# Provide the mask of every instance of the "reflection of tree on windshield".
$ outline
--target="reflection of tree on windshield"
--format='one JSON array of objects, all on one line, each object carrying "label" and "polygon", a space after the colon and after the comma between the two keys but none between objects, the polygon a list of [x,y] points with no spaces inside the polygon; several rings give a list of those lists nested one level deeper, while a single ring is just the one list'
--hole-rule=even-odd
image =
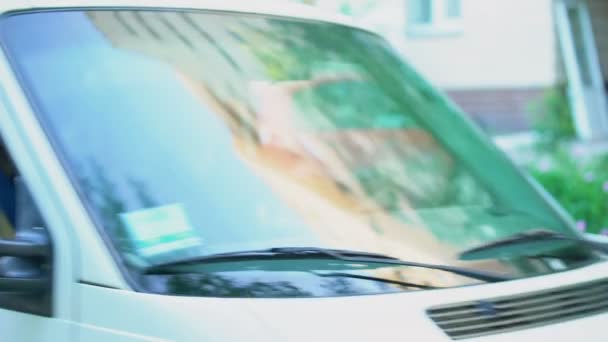
[{"label": "reflection of tree on windshield", "polygon": [[[347,279],[343,278],[334,278],[336,279],[331,279],[321,286],[330,291],[336,295],[344,295],[342,296],[355,295],[362,292],[355,286],[353,286],[353,282]],[[390,288],[390,285],[382,283],[378,283],[378,285],[386,289]]]},{"label": "reflection of tree on windshield", "polygon": [[[94,199],[96,212],[95,213],[101,220],[105,229],[109,231],[111,236],[116,242],[121,250],[125,252],[133,252],[135,248],[133,241],[118,214],[142,208],[149,208],[159,206],[159,202],[154,199],[148,192],[144,183],[140,181],[132,180],[128,181],[128,186],[124,186],[119,190],[116,184],[112,182],[102,167],[98,163],[93,160],[90,164],[91,175],[88,177],[82,175],[80,181],[82,185],[82,190],[86,193],[87,197]],[[130,198],[125,197],[130,193]]]},{"label": "reflection of tree on windshield", "polygon": [[[324,144],[334,152],[323,152],[331,158],[320,159],[326,164],[336,157],[343,166],[333,162],[329,170],[345,169],[352,173],[348,176],[331,175],[351,193],[360,193],[361,189],[386,210],[393,211],[404,206],[428,207],[474,203],[485,203],[484,194],[459,163],[455,163],[437,146],[423,149],[414,134],[426,133],[413,118],[416,112],[408,110],[415,105],[404,100],[403,94],[392,96],[402,88],[395,76],[398,65],[384,56],[369,56],[374,47],[364,50],[354,48],[353,40],[361,40],[369,44],[364,34],[346,29],[336,35],[337,28],[330,25],[300,25],[296,27],[284,22],[272,22],[273,29],[244,36],[251,40],[247,46],[265,65],[268,73],[278,85],[307,80],[311,85],[296,92],[291,92],[290,107],[296,106],[301,114],[290,113],[294,109],[275,109],[276,116],[285,121],[286,117],[297,116],[301,122],[292,121],[275,129],[292,141],[300,132],[284,134],[290,125],[320,133],[308,139],[308,145],[316,145],[312,157],[319,157],[314,152],[324,150],[318,146]],[[354,71],[358,80],[335,82],[314,82],[323,74],[337,76]],[[368,144],[374,148],[367,152],[357,147]],[[331,135],[341,138],[321,140]],[[401,130],[400,136],[389,132]],[[299,143],[295,142],[283,144],[293,146]],[[248,27],[252,32],[256,32],[255,27]],[[353,175],[358,184],[352,184]],[[426,140],[434,140],[427,134]],[[269,109],[262,114],[268,115]]]},{"label": "reflection of tree on windshield", "polygon": [[170,277],[166,285],[171,293],[184,295],[203,296],[226,297],[265,297],[270,298],[293,297],[309,297],[313,295],[306,291],[300,289],[292,283],[287,281],[267,282],[253,281],[255,282],[238,281],[229,277],[211,273],[188,275],[175,275]]},{"label": "reflection of tree on windshield", "polygon": [[245,273],[236,272],[232,275],[217,273],[180,274],[164,276],[146,276],[149,286],[161,292],[168,291],[179,295],[227,297],[278,298],[289,298],[323,296],[346,296],[367,293],[383,293],[399,291],[397,286],[385,283],[372,281],[337,277],[320,277],[310,274],[300,274],[280,273],[284,276],[276,278],[279,280],[265,279],[261,281],[250,277]]},{"label": "reflection of tree on windshield", "polygon": [[[12,45],[20,46],[19,60],[28,61],[32,51],[38,51],[49,60],[47,68],[24,63],[42,103],[45,120],[54,121],[55,133],[74,160],[93,155],[105,168],[77,174],[90,196],[89,204],[105,222],[109,233],[125,251],[132,248],[118,213],[183,200],[197,207],[191,215],[197,228],[212,241],[202,253],[228,251],[250,245],[279,243],[274,238],[284,233],[281,244],[299,245],[309,241],[334,247],[380,252],[418,261],[452,263],[456,248],[494,238],[508,224],[495,225],[484,211],[498,188],[508,204],[517,202],[523,208],[535,198],[509,172],[494,151],[479,139],[452,107],[370,33],[335,24],[290,20],[284,18],[230,14],[163,11],[105,11],[64,13],[54,22],[58,33],[49,37],[42,25],[36,35],[54,44],[31,44],[32,39],[13,40]],[[64,58],[82,52],[92,60],[75,66]],[[67,29],[85,23],[81,39]],[[510,221],[511,231],[523,229],[519,221]],[[434,275],[420,274],[411,280],[434,279]],[[89,137],[102,143],[78,145]],[[104,139],[112,140],[112,149],[105,149]],[[22,27],[37,27],[34,19]],[[73,122],[71,133],[63,128]],[[58,46],[49,53],[46,45]],[[171,171],[163,168],[171,162]],[[137,181],[128,181],[127,173]],[[41,19],[48,14],[34,14]]]},{"label": "reflection of tree on windshield", "polygon": [[[340,191],[358,198],[368,197],[386,210],[407,206],[440,206],[454,198],[450,194],[480,192],[472,182],[457,182],[449,179],[451,172],[460,167],[459,163],[443,162],[444,157],[435,155],[429,150],[403,158],[398,151],[418,142],[382,137],[372,138],[367,132],[373,130],[404,129],[421,129],[413,119],[420,101],[410,101],[417,96],[435,101],[436,97],[424,93],[424,87],[404,89],[399,73],[413,74],[394,57],[381,51],[385,48],[367,33],[331,24],[304,25],[288,21],[258,19],[236,20],[235,25],[226,25],[223,16],[211,16],[203,22],[190,13],[182,13],[177,17],[153,16],[143,13],[137,15],[141,22],[157,18],[173,29],[157,31],[157,37],[148,37],[145,30],[113,43],[131,49],[136,48],[170,62],[207,105],[217,106],[216,113],[223,115],[238,136],[255,143],[266,143],[260,151],[282,163],[281,168],[288,169],[287,174],[317,177],[316,184],[323,178],[333,181],[322,186],[322,193]],[[338,139],[324,139],[317,134],[304,134],[303,128],[312,128],[317,132],[360,129],[360,134],[343,135]],[[362,165],[353,165],[353,147],[363,144],[377,145],[374,151],[359,154],[361,160],[368,160]],[[181,40],[186,45],[178,57],[163,53],[168,43],[175,44]],[[270,85],[262,93],[251,87],[237,86],[248,83],[261,85],[260,78]],[[90,18],[101,23],[109,17],[103,12],[92,12]],[[207,68],[212,65],[217,73],[203,72],[199,60],[204,54]],[[193,34],[171,37],[177,27],[188,28]],[[370,157],[370,154],[385,154],[383,158]],[[258,107],[264,103],[273,103],[272,107]],[[434,173],[428,173],[429,165],[435,169]],[[264,101],[264,94],[273,97]],[[214,77],[219,72],[223,77]]]}]

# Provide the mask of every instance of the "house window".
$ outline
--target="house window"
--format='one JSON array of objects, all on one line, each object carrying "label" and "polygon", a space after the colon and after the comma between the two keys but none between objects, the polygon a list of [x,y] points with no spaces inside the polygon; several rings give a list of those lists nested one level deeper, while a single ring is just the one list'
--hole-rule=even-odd
[{"label": "house window", "polygon": [[460,32],[462,28],[461,24],[462,16],[462,0],[408,0],[408,4],[407,8],[409,13],[408,17],[409,21],[407,26],[408,30],[408,34],[417,36],[451,34]]},{"label": "house window", "polygon": [[461,0],[445,0],[446,4],[445,9],[446,17],[449,19],[457,19],[461,17]]},{"label": "house window", "polygon": [[414,23],[419,24],[430,24],[432,21],[432,0],[416,0],[411,2],[412,17],[411,18]]}]

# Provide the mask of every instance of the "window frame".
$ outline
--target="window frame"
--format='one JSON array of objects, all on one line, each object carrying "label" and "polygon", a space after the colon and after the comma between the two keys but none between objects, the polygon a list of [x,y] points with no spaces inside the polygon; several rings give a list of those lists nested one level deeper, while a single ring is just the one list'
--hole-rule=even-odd
[{"label": "window frame", "polygon": [[[415,37],[438,36],[457,35],[463,32],[463,1],[459,0],[459,12],[457,17],[451,17],[448,13],[449,5],[447,0],[408,0],[406,5],[407,19],[406,32],[408,36]],[[421,1],[428,1],[430,4],[430,21],[427,23],[416,22],[415,17],[417,13],[414,13],[414,9],[420,6]]]},{"label": "window frame", "polygon": [[[56,263],[53,252],[46,261],[50,265],[49,274],[48,274],[50,285],[48,289],[38,294],[11,292],[0,292],[0,309],[46,317],[53,317],[54,277],[54,271]],[[22,167],[17,164],[15,154],[7,143],[5,135],[0,129],[0,149],[5,152],[5,156],[17,171],[20,178],[23,178]],[[39,211],[39,205],[37,200],[31,191],[31,187],[24,179],[23,185],[31,195],[31,205],[36,206],[35,210]],[[43,227],[49,235],[50,243],[52,250],[54,245],[46,220],[42,218],[45,222]],[[9,222],[17,232],[16,222]],[[5,257],[5,255],[0,255],[0,258]]]},{"label": "window frame", "polygon": [[[25,304],[30,306],[40,304],[35,310],[30,310],[16,301],[12,303],[0,302],[0,316],[7,317],[15,321],[8,321],[17,329],[23,325],[30,325],[33,320],[44,319],[37,321],[47,325],[60,334],[63,330],[63,322],[74,321],[77,300],[72,294],[79,290],[77,286],[85,281],[80,280],[81,252],[71,247],[78,243],[78,237],[69,230],[75,227],[84,228],[79,219],[82,215],[66,181],[66,176],[51,145],[34,113],[35,104],[29,101],[29,91],[21,85],[21,76],[14,67],[4,41],[0,40],[0,85],[3,91],[0,97],[0,138],[7,153],[23,180],[45,223],[52,248],[49,278],[51,286],[44,303],[34,299],[28,300]],[[27,14],[45,10],[18,9],[0,13],[0,21],[17,14]],[[25,295],[6,293],[6,297],[12,296],[19,297],[22,302]]]}]

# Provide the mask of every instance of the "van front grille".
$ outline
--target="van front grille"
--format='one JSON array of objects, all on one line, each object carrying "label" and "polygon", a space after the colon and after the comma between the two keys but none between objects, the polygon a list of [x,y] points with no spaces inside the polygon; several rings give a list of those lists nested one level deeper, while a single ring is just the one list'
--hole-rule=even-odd
[{"label": "van front grille", "polygon": [[470,338],[535,327],[583,317],[601,313],[608,312],[608,279],[602,280],[518,295],[481,300],[435,307],[426,311],[429,316],[448,336],[455,340]]}]

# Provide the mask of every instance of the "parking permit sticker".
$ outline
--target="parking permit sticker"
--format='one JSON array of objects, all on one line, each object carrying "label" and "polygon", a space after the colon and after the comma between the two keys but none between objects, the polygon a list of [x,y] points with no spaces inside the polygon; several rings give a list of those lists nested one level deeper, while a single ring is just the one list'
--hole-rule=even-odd
[{"label": "parking permit sticker", "polygon": [[173,204],[164,206],[151,208],[130,212],[120,214],[120,217],[127,229],[129,234],[135,241],[135,246],[138,254],[145,257],[153,256],[176,250],[181,250],[186,248],[200,246],[202,242],[193,229],[187,217],[186,212],[181,204]]}]

